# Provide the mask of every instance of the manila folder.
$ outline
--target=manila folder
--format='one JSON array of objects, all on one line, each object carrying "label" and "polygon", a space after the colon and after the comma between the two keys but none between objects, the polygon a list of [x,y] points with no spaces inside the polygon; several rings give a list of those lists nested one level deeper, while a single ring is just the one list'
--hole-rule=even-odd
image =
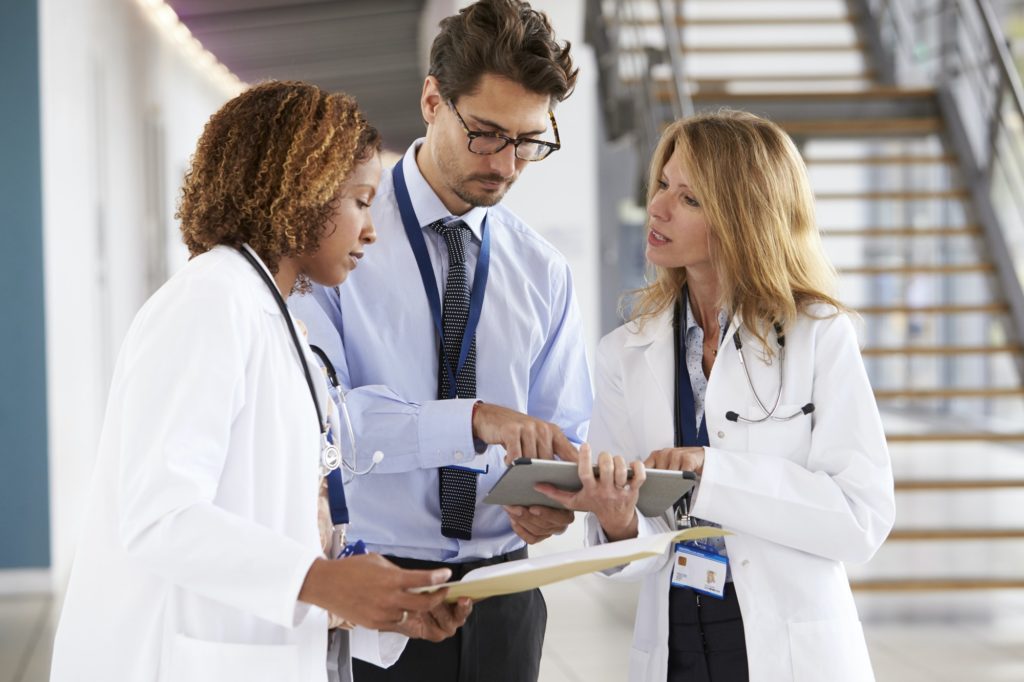
[{"label": "manila folder", "polygon": [[699,526],[677,531],[671,531],[650,536],[595,545],[576,550],[482,567],[469,572],[460,581],[416,588],[413,592],[429,592],[448,587],[446,601],[453,602],[462,596],[476,600],[524,591],[582,575],[624,565],[636,560],[662,555],[676,542],[728,535],[728,531],[708,526]]}]

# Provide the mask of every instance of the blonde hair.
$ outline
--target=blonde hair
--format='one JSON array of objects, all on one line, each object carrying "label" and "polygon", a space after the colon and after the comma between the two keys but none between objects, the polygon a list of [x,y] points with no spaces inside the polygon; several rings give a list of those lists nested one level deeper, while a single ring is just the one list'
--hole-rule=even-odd
[{"label": "blonde hair", "polygon": [[[677,150],[689,175],[689,184],[701,206],[708,229],[711,261],[719,280],[720,307],[741,317],[746,328],[756,336],[770,356],[773,348],[764,341],[773,323],[790,324],[814,302],[830,303],[837,311],[846,309],[834,297],[836,272],[824,253],[814,217],[813,197],[802,158],[791,139],[774,123],[742,111],[724,110],[677,120],[664,131],[651,161],[647,201],[651,203],[666,164]],[[687,277],[684,269],[648,265],[654,277],[647,286],[632,293],[630,319],[641,323],[677,304]]]}]

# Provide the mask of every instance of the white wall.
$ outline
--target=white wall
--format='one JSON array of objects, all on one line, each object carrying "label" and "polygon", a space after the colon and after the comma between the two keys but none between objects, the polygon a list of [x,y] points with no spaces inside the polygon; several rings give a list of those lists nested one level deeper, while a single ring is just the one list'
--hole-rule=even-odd
[{"label": "white wall", "polygon": [[132,0],[40,0],[40,42],[43,156],[44,228],[50,466],[52,573],[57,592],[65,585],[95,454],[109,380],[121,340],[137,309],[166,272],[166,243],[177,239],[171,216],[182,170],[206,119],[225,99],[208,78],[187,64],[174,45],[163,39]]},{"label": "white wall", "polygon": [[570,40],[575,65],[580,69],[574,93],[557,107],[556,112],[562,148],[543,162],[531,164],[509,193],[505,203],[565,255],[572,270],[583,321],[589,356],[592,363],[600,328],[599,272],[598,169],[597,155],[599,106],[596,61],[591,46],[583,42],[584,0],[532,0],[531,5],[549,16],[559,41]]}]

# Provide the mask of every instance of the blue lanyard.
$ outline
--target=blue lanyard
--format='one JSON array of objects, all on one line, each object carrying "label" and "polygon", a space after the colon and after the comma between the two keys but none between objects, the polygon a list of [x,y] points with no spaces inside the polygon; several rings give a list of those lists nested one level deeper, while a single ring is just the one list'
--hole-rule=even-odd
[{"label": "blue lanyard", "polygon": [[[441,301],[438,292],[438,287],[421,228],[410,198],[400,160],[394,167],[392,172],[394,189],[404,228],[411,247],[414,253],[425,292],[427,296],[439,344],[443,338]],[[458,361],[454,370],[444,352],[440,353],[444,369],[448,374],[449,398],[457,397],[456,378],[465,364],[481,315],[489,269],[490,247],[490,237],[485,218],[481,230],[481,246],[475,271],[468,318],[461,342]]]},{"label": "blue lanyard", "polygon": [[[343,463],[329,472],[326,477],[328,485],[328,498],[331,517],[333,525],[346,525],[350,522],[343,482],[342,473]],[[344,399],[341,393],[342,389],[331,360],[321,348],[309,343],[310,350],[318,357],[327,373],[328,381],[338,396],[337,403]],[[333,430],[329,429],[327,435],[328,441],[333,445],[335,440]]]},{"label": "blue lanyard", "polygon": [[699,428],[696,423],[696,410],[690,378],[686,363],[686,335],[683,328],[687,319],[688,293],[684,288],[680,302],[675,307],[673,323],[675,339],[675,367],[676,371],[675,384],[675,447],[710,446],[706,422],[706,412],[702,417]]}]

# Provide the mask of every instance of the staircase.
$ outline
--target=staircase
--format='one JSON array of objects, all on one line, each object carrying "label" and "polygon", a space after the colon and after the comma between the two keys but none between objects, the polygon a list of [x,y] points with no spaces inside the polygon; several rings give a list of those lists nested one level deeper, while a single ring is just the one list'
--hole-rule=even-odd
[{"label": "staircase", "polygon": [[588,11],[588,37],[599,56],[608,137],[632,136],[642,170],[663,126],[674,117],[724,107],[749,110],[780,123],[801,147],[816,194],[819,222],[826,247],[840,274],[840,297],[860,313],[863,354],[882,412],[897,479],[897,527],[870,565],[849,567],[855,588],[862,593],[933,594],[944,590],[1024,590],[1024,303],[1018,271],[1024,274],[1024,205],[1012,201],[1024,188],[1024,147],[1019,112],[1019,81],[1006,73],[987,0],[593,0]]}]

